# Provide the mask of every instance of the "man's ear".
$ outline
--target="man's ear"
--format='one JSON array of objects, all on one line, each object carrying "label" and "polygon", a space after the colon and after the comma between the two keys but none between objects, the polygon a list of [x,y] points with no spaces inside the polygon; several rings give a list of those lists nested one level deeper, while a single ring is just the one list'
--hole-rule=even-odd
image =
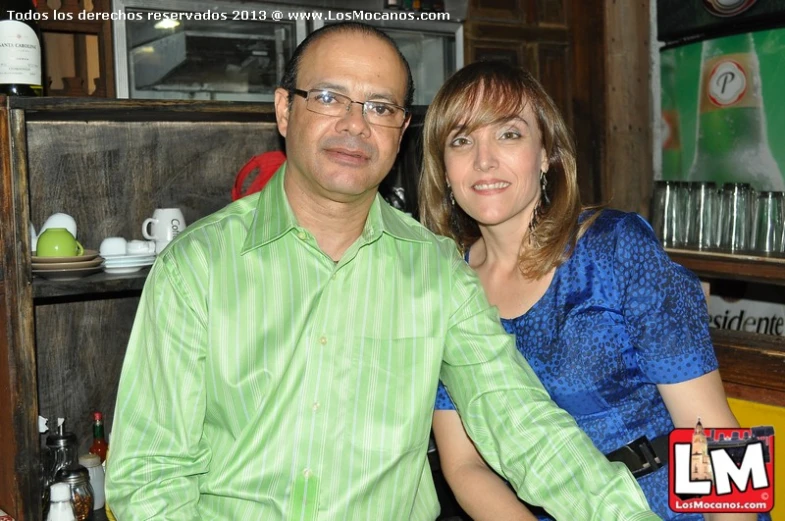
[{"label": "man's ear", "polygon": [[411,121],[411,117],[409,117],[405,122],[402,128],[401,127],[401,132],[399,136],[397,151],[398,152],[400,152],[400,147],[402,142],[402,138]]},{"label": "man's ear", "polygon": [[285,138],[287,137],[289,114],[289,92],[282,88],[277,88],[275,91],[275,109],[278,129],[280,134]]}]

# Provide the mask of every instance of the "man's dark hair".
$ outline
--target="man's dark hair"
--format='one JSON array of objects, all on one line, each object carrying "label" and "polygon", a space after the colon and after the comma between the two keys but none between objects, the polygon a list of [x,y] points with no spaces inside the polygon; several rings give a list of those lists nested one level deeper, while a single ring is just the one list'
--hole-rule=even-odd
[{"label": "man's dark hair", "polygon": [[310,34],[298,45],[286,66],[280,85],[284,89],[289,92],[288,100],[291,106],[293,95],[293,91],[296,87],[296,82],[302,57],[310,46],[322,38],[331,34],[339,34],[354,33],[376,37],[390,45],[397,54],[406,71],[407,77],[407,84],[404,104],[404,108],[410,108],[413,102],[414,90],[414,84],[411,71],[408,63],[393,39],[385,33],[374,27],[366,24],[355,22],[344,22],[336,24],[327,25]]}]

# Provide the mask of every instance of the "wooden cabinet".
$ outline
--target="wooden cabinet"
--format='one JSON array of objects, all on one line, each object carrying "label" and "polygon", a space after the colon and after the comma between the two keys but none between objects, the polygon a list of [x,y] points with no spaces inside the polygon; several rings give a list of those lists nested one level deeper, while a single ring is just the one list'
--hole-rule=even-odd
[{"label": "wooden cabinet", "polygon": [[[728,396],[758,402],[785,407],[785,337],[712,328],[712,338]],[[737,280],[768,284],[785,287],[785,258],[751,256],[668,249],[671,258],[694,272],[703,279]]]},{"label": "wooden cabinet", "polygon": [[52,426],[58,416],[66,418],[66,425],[80,439],[80,453],[86,452],[92,439],[90,413],[96,409],[104,412],[107,427],[112,423],[116,390],[126,345],[147,270],[128,275],[99,274],[71,282],[55,282],[32,277],[28,223],[40,226],[48,215],[62,210],[77,220],[79,239],[86,248],[97,249],[104,236],[140,238],[142,221],[158,207],[180,207],[189,224],[229,203],[234,174],[253,155],[281,147],[271,104],[141,103],[98,100],[42,98],[38,99],[0,98],[0,136],[2,140],[0,207],[2,261],[0,343],[0,392],[4,397],[0,410],[0,507],[20,521],[40,520],[39,450],[44,439],[37,431],[37,415],[49,418]]}]

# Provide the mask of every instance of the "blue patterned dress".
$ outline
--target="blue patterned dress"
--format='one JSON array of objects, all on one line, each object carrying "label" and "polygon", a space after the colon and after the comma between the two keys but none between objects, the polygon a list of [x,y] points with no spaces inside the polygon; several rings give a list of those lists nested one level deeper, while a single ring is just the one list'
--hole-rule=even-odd
[{"label": "blue patterned dress", "polygon": [[[710,336],[706,303],[699,281],[692,273],[669,259],[646,221],[636,214],[605,209],[578,242],[572,256],[556,270],[552,281],[542,298],[520,317],[502,320],[505,329],[516,336],[516,344],[556,403],[571,414],[601,452],[608,453],[644,435],[651,439],[667,434],[675,427],[655,384],[684,383],[718,368]],[[673,513],[668,507],[668,468],[664,467],[638,480],[653,511],[665,520],[703,521],[702,515]],[[455,409],[445,389],[441,385],[437,394],[436,409]]]}]

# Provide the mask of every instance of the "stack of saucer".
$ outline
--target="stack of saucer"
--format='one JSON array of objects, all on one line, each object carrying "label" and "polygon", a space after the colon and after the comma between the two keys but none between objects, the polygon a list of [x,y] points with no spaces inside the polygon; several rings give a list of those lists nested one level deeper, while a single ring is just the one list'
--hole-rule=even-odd
[{"label": "stack of saucer", "polygon": [[105,262],[104,267],[105,272],[113,274],[124,274],[133,273],[138,271],[145,267],[151,266],[154,262],[156,257],[155,254],[145,253],[141,254],[104,255]]},{"label": "stack of saucer", "polygon": [[80,256],[60,257],[42,257],[36,256],[34,251],[32,258],[32,273],[37,276],[51,280],[61,281],[76,280],[89,275],[99,273],[102,269],[103,258],[99,256],[98,251],[94,250],[84,250],[84,254]]}]

